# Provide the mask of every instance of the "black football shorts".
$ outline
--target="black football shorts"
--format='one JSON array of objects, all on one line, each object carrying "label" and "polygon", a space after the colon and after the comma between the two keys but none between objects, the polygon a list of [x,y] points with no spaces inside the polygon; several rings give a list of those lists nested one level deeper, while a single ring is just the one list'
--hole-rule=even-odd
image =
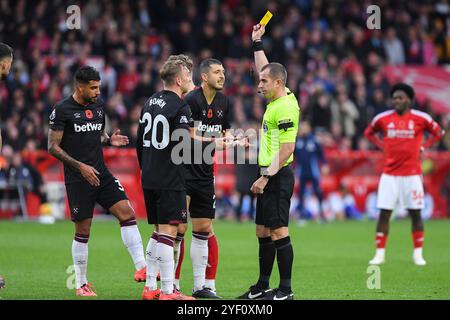
[{"label": "black football shorts", "polygon": [[190,198],[189,210],[189,214],[191,218],[202,218],[215,219],[215,197],[214,180],[209,181],[195,180],[186,180],[186,193]]},{"label": "black football shorts", "polygon": [[151,224],[164,224],[175,225],[187,223],[186,196],[186,191],[166,190],[160,190],[144,189],[144,196],[147,213],[148,223]]},{"label": "black football shorts", "polygon": [[99,177],[100,181],[100,186],[96,187],[92,186],[86,181],[66,184],[66,189],[71,215],[72,221],[78,221],[92,218],[95,205],[96,202],[100,204],[105,210],[109,210],[113,205],[120,201],[128,199],[124,189],[120,183],[110,172],[107,172]]},{"label": "black football shorts", "polygon": [[281,227],[287,227],[289,222],[290,201],[294,188],[294,176],[292,171],[289,166],[284,166],[277,174],[270,178],[262,194],[257,195],[256,215],[255,222],[258,225],[262,225],[268,228],[275,229]]}]

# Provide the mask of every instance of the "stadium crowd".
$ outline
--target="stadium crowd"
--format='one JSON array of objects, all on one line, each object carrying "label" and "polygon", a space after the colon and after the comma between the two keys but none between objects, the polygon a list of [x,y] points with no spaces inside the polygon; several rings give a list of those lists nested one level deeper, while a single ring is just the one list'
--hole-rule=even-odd
[{"label": "stadium crowd", "polygon": [[[289,73],[288,86],[299,97],[303,119],[308,120],[323,146],[328,149],[353,150],[366,150],[372,148],[363,135],[364,129],[375,115],[389,108],[389,85],[382,71],[384,65],[430,65],[450,63],[450,44],[449,1],[375,1],[382,10],[381,30],[368,30],[366,26],[366,9],[373,1],[340,1],[302,0],[260,1],[252,0],[120,1],[97,0],[67,1],[52,1],[0,0],[0,40],[14,48],[14,63],[9,78],[0,84],[1,126],[4,145],[14,151],[47,149],[48,117],[55,103],[71,93],[73,72],[82,65],[91,64],[102,73],[102,96],[106,103],[108,132],[117,128],[130,137],[130,147],[134,146],[141,107],[147,98],[162,87],[158,74],[161,64],[171,54],[188,53],[197,65],[203,58],[214,57],[224,62],[227,74],[225,93],[233,102],[233,121],[235,128],[259,128],[266,104],[256,91],[250,35],[252,27],[269,8],[274,14],[263,44],[270,60],[285,64]],[[448,133],[436,147],[440,150],[450,150],[450,116],[443,114],[436,114],[429,102],[415,107],[432,115]],[[69,30],[66,23],[69,16],[65,9],[73,3],[81,7],[81,30]],[[199,76],[194,74],[197,85]]]},{"label": "stadium crowd", "polygon": [[[357,149],[367,148],[362,132],[374,115],[388,108],[388,84],[381,70],[384,64],[441,64],[450,62],[450,24],[444,20],[450,11],[448,1],[377,1],[382,13],[382,29],[370,31],[366,27],[366,8],[369,3],[356,1],[333,1],[293,0],[263,2],[247,0],[207,1],[138,1],[134,2],[98,0],[79,1],[82,21],[81,30],[67,30],[66,20],[69,16],[65,10],[71,1],[16,1],[0,0],[0,40],[13,46],[15,59],[13,70],[6,82],[0,84],[1,119],[4,142],[15,150],[46,149],[47,120],[54,103],[71,92],[72,76],[77,67],[87,63],[95,65],[101,70],[103,90],[110,125],[134,137],[140,109],[146,98],[161,87],[158,76],[160,64],[172,53],[189,53],[197,63],[204,58],[213,56],[225,62],[227,73],[226,93],[234,102],[233,119],[236,126],[243,127],[260,122],[263,114],[264,103],[255,90],[255,78],[252,71],[251,28],[267,9],[275,13],[264,44],[270,60],[285,64],[289,71],[288,85],[300,98],[303,117],[309,120],[314,129],[325,133],[322,140],[326,147]],[[431,114],[447,129],[449,119],[435,114],[429,105],[417,106]],[[450,141],[447,137],[438,148],[449,149]]]}]

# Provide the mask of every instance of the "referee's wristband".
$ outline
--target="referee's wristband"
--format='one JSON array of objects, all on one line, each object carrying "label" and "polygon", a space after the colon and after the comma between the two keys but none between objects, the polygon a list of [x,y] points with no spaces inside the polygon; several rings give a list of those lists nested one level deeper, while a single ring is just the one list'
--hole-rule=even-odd
[{"label": "referee's wristband", "polygon": [[263,45],[261,40],[255,40],[257,41],[253,41],[252,46],[253,51],[255,52],[259,51],[263,51]]}]

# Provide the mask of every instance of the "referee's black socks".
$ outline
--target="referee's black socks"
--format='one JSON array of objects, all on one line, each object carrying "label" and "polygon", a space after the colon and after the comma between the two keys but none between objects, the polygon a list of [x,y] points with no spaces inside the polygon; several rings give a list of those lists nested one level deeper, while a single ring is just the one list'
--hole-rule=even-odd
[{"label": "referee's black socks", "polygon": [[277,259],[278,267],[280,275],[280,282],[279,289],[285,293],[292,293],[291,286],[291,279],[293,260],[293,250],[289,235],[287,237],[274,241],[274,245],[277,253]]},{"label": "referee's black socks", "polygon": [[275,254],[276,252],[274,243],[270,236],[263,238],[258,238],[259,242],[259,261],[260,273],[258,281],[256,286],[261,289],[265,289],[269,288],[269,281],[271,274],[275,258]]}]

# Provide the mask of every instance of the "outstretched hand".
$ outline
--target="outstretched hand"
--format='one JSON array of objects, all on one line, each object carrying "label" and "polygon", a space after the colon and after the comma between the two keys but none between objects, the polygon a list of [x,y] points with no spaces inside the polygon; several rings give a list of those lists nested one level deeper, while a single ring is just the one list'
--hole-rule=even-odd
[{"label": "outstretched hand", "polygon": [[112,146],[121,147],[121,146],[125,146],[129,144],[129,140],[127,136],[121,135],[120,134],[120,129],[117,129],[112,135],[110,138],[110,142]]}]

